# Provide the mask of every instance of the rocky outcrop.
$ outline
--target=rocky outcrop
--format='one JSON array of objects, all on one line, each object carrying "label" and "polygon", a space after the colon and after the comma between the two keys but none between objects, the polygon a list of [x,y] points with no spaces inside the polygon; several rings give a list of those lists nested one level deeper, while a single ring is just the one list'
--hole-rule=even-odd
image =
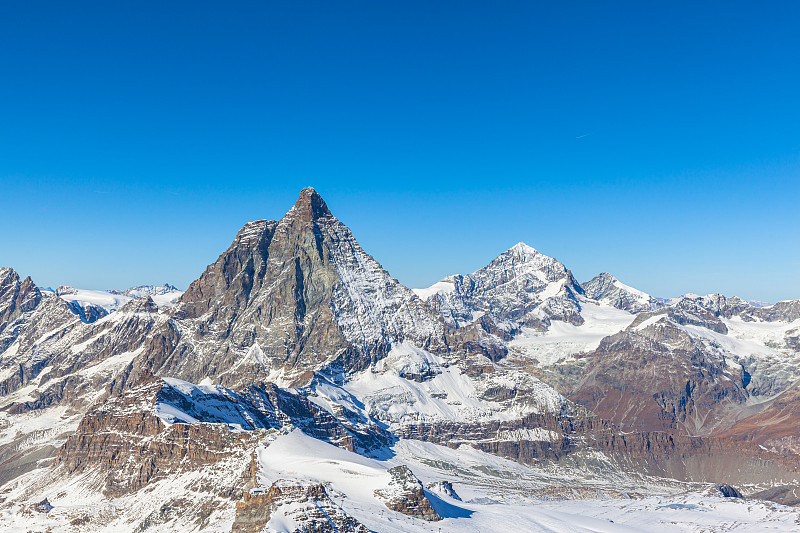
[{"label": "rocky outcrop", "polygon": [[727,484],[720,484],[715,487],[716,491],[722,496],[726,498],[742,498],[743,496],[741,492],[737,489]]},{"label": "rocky outcrop", "polygon": [[791,485],[784,485],[774,486],[764,490],[755,493],[750,496],[753,498],[773,501],[780,504],[795,507],[800,506],[800,489],[796,483]]},{"label": "rocky outcrop", "polygon": [[161,379],[151,378],[121,396],[111,398],[83,417],[75,434],[70,436],[58,452],[58,463],[69,473],[78,473],[91,469],[103,478],[105,495],[115,497],[137,491],[150,482],[181,471],[191,470],[221,461],[235,452],[255,445],[259,436],[259,432],[232,432],[226,424],[167,424],[150,409],[161,389]]},{"label": "rocky outcrop", "polygon": [[311,436],[347,450],[359,453],[366,453],[388,445],[393,441],[392,435],[370,420],[341,406],[334,410],[335,415],[319,406],[297,391],[282,389],[271,383],[252,385],[242,390],[237,391],[220,387],[198,386],[172,378],[167,378],[161,382],[154,399],[155,409],[161,417],[171,423],[177,422],[222,424],[246,430],[294,427]]},{"label": "rocky outcrop", "polygon": [[340,420],[297,393],[282,390],[271,384],[250,387],[242,391],[197,386],[174,379],[163,380],[152,375],[144,377],[137,383],[93,408],[81,421],[75,434],[69,437],[58,453],[58,462],[69,472],[80,472],[90,468],[105,473],[106,494],[117,495],[138,490],[148,483],[176,472],[218,462],[235,451],[254,446],[265,430],[296,427],[310,435],[350,451],[365,452],[389,443],[392,436],[368,421],[361,420],[354,414],[341,409]]},{"label": "rocky outcrop", "polygon": [[290,531],[298,533],[369,533],[368,529],[356,519],[349,515],[331,500],[322,484],[313,484],[282,480],[278,480],[267,489],[256,493],[244,493],[243,500],[236,503],[236,516],[230,533],[261,533],[272,519],[276,518],[283,524],[292,524]]},{"label": "rocky outcrop", "polygon": [[[42,301],[42,295],[29,276],[21,281],[16,271],[11,268],[0,268],[0,334],[4,333],[6,328],[24,313],[32,311]],[[0,354],[7,347],[6,343],[11,344],[8,340],[11,336],[5,336],[5,343],[0,345]]]},{"label": "rocky outcrop", "polygon": [[430,502],[425,495],[422,484],[405,464],[391,468],[388,472],[391,477],[389,484],[385,489],[376,490],[375,495],[378,499],[382,500],[388,508],[412,517],[430,521],[437,521],[443,518],[431,507]]},{"label": "rocky outcrop", "polygon": [[103,308],[97,305],[89,303],[83,303],[76,301],[66,301],[73,313],[79,316],[82,322],[87,323],[92,323],[108,315],[108,312]]}]

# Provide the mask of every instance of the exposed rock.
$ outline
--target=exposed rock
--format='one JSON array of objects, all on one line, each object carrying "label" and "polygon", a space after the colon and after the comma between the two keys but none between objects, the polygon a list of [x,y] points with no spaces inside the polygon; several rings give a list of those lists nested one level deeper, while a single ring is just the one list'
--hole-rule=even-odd
[{"label": "exposed rock", "polygon": [[164,380],[150,376],[94,407],[81,421],[76,433],[69,437],[58,453],[58,461],[70,472],[80,472],[92,467],[105,474],[106,493],[110,496],[136,491],[153,480],[162,478],[172,473],[220,461],[235,451],[254,445],[263,433],[255,430],[281,428],[287,425],[298,427],[310,435],[352,451],[364,451],[387,444],[391,437],[378,427],[362,421],[354,414],[343,411],[341,421],[298,394],[282,390],[270,384],[237,392],[221,388],[208,390],[177,380]]},{"label": "exposed rock", "polygon": [[600,416],[620,424],[625,430],[668,431],[680,430],[693,435],[709,433],[725,417],[727,406],[743,404],[747,399],[742,368],[726,360],[724,352],[715,349],[692,337],[666,317],[639,330],[633,325],[626,330],[603,339],[595,352],[583,356],[587,361],[579,382],[568,397]]},{"label": "exposed rock", "polygon": [[726,484],[720,484],[716,486],[716,491],[724,497],[729,498],[742,498],[743,496],[740,491],[730,485]]},{"label": "exposed rock", "polygon": [[751,498],[773,501],[780,504],[795,507],[800,506],[800,489],[796,483],[791,485],[782,485],[771,487],[762,491],[757,492],[751,495]]},{"label": "exposed rock", "polygon": [[800,454],[800,435],[797,430],[800,425],[800,383],[795,383],[790,389],[763,404],[760,411],[753,415],[739,420],[731,427],[719,433],[723,436],[755,443],[779,453]]},{"label": "exposed rock", "polygon": [[302,533],[370,533],[366,527],[344,511],[330,499],[323,484],[311,484],[282,480],[278,480],[262,493],[255,494],[245,493],[242,501],[236,502],[236,514],[231,533],[259,533],[267,527],[271,519],[279,516],[283,524],[292,524],[291,532]]},{"label": "exposed rock", "polygon": [[407,466],[401,465],[388,470],[391,477],[389,484],[385,489],[376,490],[375,495],[378,499],[382,500],[389,509],[417,518],[429,521],[437,521],[442,519],[435,510],[431,507],[430,502],[425,495],[422,483],[416,477]]},{"label": "exposed rock", "polygon": [[21,314],[33,310],[41,300],[42,296],[39,290],[32,281],[30,277],[25,278],[25,280],[21,281],[16,271],[11,268],[0,268],[0,332],[7,323],[12,321]]},{"label": "exposed rock", "polygon": [[643,292],[623,284],[608,272],[603,272],[591,280],[581,285],[585,292],[586,296],[595,300],[632,313],[638,313],[657,310],[667,305],[662,301]]},{"label": "exposed rock", "polygon": [[131,287],[125,290],[108,290],[110,294],[124,295],[136,298],[144,296],[154,296],[180,292],[176,287],[170,284],[164,284],[160,286],[144,285]]},{"label": "exposed rock", "polygon": [[77,301],[67,301],[67,304],[74,313],[79,316],[82,322],[87,323],[92,323],[108,315],[108,312],[100,306],[89,303],[81,303]]},{"label": "exposed rock", "polygon": [[36,504],[35,509],[37,512],[44,513],[48,513],[54,508],[50,503],[47,498],[43,499],[43,500]]},{"label": "exposed rock", "polygon": [[461,501],[461,499],[453,487],[451,482],[447,481],[439,481],[428,484],[428,490],[437,494],[451,498],[458,501]]},{"label": "exposed rock", "polygon": [[0,355],[8,348],[24,328],[23,316],[36,308],[42,300],[42,294],[29,277],[21,281],[16,271],[11,268],[0,268]]},{"label": "exposed rock", "polygon": [[684,481],[741,484],[760,483],[771,479],[800,480],[800,457],[773,454],[754,445],[721,438],[672,435],[662,432],[621,432],[614,424],[596,417],[589,418],[546,415],[528,415],[518,420],[477,424],[464,424],[446,423],[409,425],[397,431],[401,437],[437,443],[453,448],[466,444],[486,452],[525,463],[537,463],[541,461],[566,462],[580,461],[587,452],[601,453],[606,463],[597,467],[607,471],[622,471],[676,479]]}]

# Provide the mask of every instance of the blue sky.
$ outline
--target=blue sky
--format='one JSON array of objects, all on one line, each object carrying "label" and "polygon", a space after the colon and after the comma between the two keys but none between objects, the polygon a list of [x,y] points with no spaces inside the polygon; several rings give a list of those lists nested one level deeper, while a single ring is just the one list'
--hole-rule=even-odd
[{"label": "blue sky", "polygon": [[799,3],[679,2],[184,2],[33,2],[5,2],[0,8],[0,259],[42,285],[70,284],[86,288],[119,288],[136,284],[169,282],[184,287],[224,250],[246,220],[282,217],[303,187],[313,185],[369,252],[404,284],[424,287],[451,273],[473,271],[520,240],[560,260],[582,281],[606,269],[627,283],[660,296],[717,291],[767,301],[800,297],[800,8]]}]

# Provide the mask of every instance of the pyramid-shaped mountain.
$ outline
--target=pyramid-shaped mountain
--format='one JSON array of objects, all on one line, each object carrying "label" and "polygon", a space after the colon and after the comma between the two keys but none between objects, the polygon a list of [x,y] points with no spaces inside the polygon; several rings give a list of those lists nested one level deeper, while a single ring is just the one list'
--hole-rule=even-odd
[{"label": "pyramid-shaped mountain", "polygon": [[412,291],[391,277],[358,243],[349,229],[334,216],[318,193],[311,187],[302,190],[296,203],[280,221],[256,221],[244,225],[229,248],[192,283],[178,303],[170,327],[154,338],[145,352],[134,364],[135,369],[199,382],[207,378],[228,385],[242,385],[261,378],[293,385],[305,381],[314,370],[359,371],[386,355],[395,343],[408,341],[421,348],[436,352],[446,350],[445,326]]}]

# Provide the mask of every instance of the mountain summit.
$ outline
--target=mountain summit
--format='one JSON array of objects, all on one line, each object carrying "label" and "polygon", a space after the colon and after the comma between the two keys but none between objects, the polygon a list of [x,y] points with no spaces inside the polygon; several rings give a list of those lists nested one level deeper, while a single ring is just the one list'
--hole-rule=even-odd
[{"label": "mountain summit", "polygon": [[377,261],[364,252],[348,228],[332,215],[324,201],[311,187],[302,190],[296,203],[280,221],[256,221],[245,224],[229,247],[187,290],[178,303],[175,316],[162,338],[156,338],[137,364],[139,368],[196,382],[209,378],[231,386],[250,383],[256,376],[293,384],[309,378],[312,371],[327,368],[348,371],[361,370],[387,354],[393,344],[406,341],[429,350],[445,349],[444,324],[412,292],[390,276]]},{"label": "mountain summit", "polygon": [[286,214],[298,217],[304,220],[314,220],[323,217],[332,216],[325,202],[316,190],[312,187],[306,187],[301,191],[294,207]]},{"label": "mountain summit", "polygon": [[576,324],[582,323],[578,296],[583,295],[583,290],[570,271],[559,261],[541,253],[521,241],[501,254],[486,266],[470,274],[449,276],[427,289],[416,289],[417,294],[424,298],[430,307],[440,312],[447,323],[457,327],[463,327],[487,315],[521,325],[542,329],[549,327],[551,320],[561,320]]}]

